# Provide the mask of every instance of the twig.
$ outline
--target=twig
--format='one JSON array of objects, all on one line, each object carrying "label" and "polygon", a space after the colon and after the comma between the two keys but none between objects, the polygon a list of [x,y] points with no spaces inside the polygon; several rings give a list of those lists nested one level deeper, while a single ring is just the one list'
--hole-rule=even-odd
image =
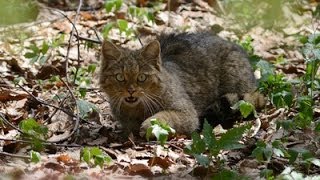
[{"label": "twig", "polygon": [[55,143],[63,141],[69,138],[78,130],[80,122],[79,112],[77,104],[77,101],[72,91],[66,82],[61,78],[60,79],[62,82],[67,88],[71,96],[74,100],[76,109],[76,121],[73,129],[68,136],[65,137],[61,139],[54,141],[49,141],[47,142],[54,143]]},{"label": "twig", "polygon": [[[74,77],[74,79],[73,83],[75,83],[78,72],[80,65],[80,42],[81,41],[77,40],[77,52],[78,50],[77,57],[77,62],[78,62],[76,70]],[[76,24],[76,22],[78,18],[81,8],[82,4],[83,4],[83,0],[79,0],[79,4],[73,24]],[[73,35],[74,33],[74,30],[76,30],[76,28],[74,25],[71,33],[70,38],[70,40]],[[77,35],[79,35],[78,32]]]},{"label": "twig", "polygon": [[170,25],[171,17],[170,13],[171,9],[171,0],[169,0],[167,1],[168,5],[167,3],[168,7],[168,18],[167,27],[171,26]]},{"label": "twig", "polygon": [[[50,145],[62,147],[83,147],[82,145],[74,144],[62,144],[47,142],[42,142],[43,145]],[[14,139],[10,139],[0,138],[0,141],[7,141],[16,142],[29,144],[33,143],[32,140],[24,140]],[[89,146],[91,145],[87,145],[85,146]]]},{"label": "twig", "polygon": [[98,44],[102,44],[103,43],[99,40],[89,38],[80,36],[75,36],[79,39],[77,40],[83,40],[91,42]]},{"label": "twig", "polygon": [[1,156],[2,155],[18,158],[29,159],[31,158],[28,156],[19,155],[5,152],[0,152]]},{"label": "twig", "polygon": [[[60,11],[56,11],[63,16],[70,22],[72,26],[72,30],[70,34],[70,36],[68,42],[67,53],[65,59],[65,70],[67,82],[69,82],[68,71],[68,62],[70,51],[71,46],[71,42],[74,32],[76,32],[76,35],[79,36],[78,30],[76,28],[75,23],[78,17],[78,10],[75,17],[74,22],[66,15],[62,12]],[[77,49],[78,53],[77,57],[78,63],[78,67],[80,64],[80,43],[81,42],[77,41]],[[82,0],[80,0],[79,6],[80,8],[82,4]],[[75,76],[76,77],[78,70],[78,68],[77,68]]]},{"label": "twig", "polygon": [[[17,84],[20,88],[28,94],[35,100],[40,103],[45,105],[48,106],[52,107],[61,111],[72,117],[76,117],[74,118],[78,117],[74,114],[65,109],[52,104],[50,104],[44,101],[39,99],[36,97],[22,86],[18,84]],[[83,121],[89,124],[93,124],[90,122],[89,122],[86,120],[82,118],[81,119],[80,117],[81,121]]]},{"label": "twig", "polygon": [[0,117],[4,123],[8,125],[12,128],[16,130],[22,134],[27,134],[25,133],[21,130],[15,126],[8,120],[6,119],[4,115],[0,112]]},{"label": "twig", "polygon": [[101,43],[102,41],[98,33],[96,28],[94,27],[93,29],[97,38]]},{"label": "twig", "polygon": [[[53,118],[53,117],[58,111],[58,109],[55,109],[53,113],[51,113],[51,115],[45,120],[49,123],[50,123],[52,118]],[[65,96],[59,104],[59,107],[63,106],[63,105],[65,102],[68,96]]]},{"label": "twig", "polygon": [[0,118],[7,124],[11,127],[16,130],[22,134],[26,136],[31,136],[31,137],[36,139],[42,142],[44,142],[46,141],[42,139],[31,134],[24,132],[17,127],[12,124],[11,122],[6,119],[2,113],[0,113]]}]

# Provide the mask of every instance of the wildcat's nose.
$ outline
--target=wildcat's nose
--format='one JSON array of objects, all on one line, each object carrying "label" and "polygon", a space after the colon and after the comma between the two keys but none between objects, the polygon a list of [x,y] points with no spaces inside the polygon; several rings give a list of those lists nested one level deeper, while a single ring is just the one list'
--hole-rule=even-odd
[{"label": "wildcat's nose", "polygon": [[136,90],[132,87],[130,87],[129,86],[128,91],[131,96],[135,91]]}]

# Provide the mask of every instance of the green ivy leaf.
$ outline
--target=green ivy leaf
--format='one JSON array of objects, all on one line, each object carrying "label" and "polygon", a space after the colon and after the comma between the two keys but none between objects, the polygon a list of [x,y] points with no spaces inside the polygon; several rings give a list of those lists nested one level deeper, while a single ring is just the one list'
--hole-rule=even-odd
[{"label": "green ivy leaf", "polygon": [[56,48],[62,45],[64,41],[65,38],[65,34],[59,34],[59,36],[53,40],[53,41],[51,45],[53,48]]},{"label": "green ivy leaf", "polygon": [[41,47],[41,52],[43,55],[46,54],[49,49],[49,44],[45,41],[43,41],[42,48]]},{"label": "green ivy leaf", "polygon": [[269,147],[267,147],[265,148],[263,154],[264,152],[264,157],[266,158],[267,162],[269,162],[273,154],[273,149]]},{"label": "green ivy leaf", "polygon": [[35,137],[42,136],[42,137],[45,136],[48,131],[48,129],[46,127],[39,124],[33,118],[29,118],[29,119],[24,120],[19,123],[19,128],[25,133],[35,136]]},{"label": "green ivy leaf", "polygon": [[123,1],[121,0],[115,0],[116,11],[118,11],[121,7],[123,3]]},{"label": "green ivy leaf", "polygon": [[283,91],[282,92],[274,93],[271,94],[271,103],[277,107],[277,108],[286,107],[290,107],[292,104],[293,100],[293,96],[291,92]]},{"label": "green ivy leaf", "polygon": [[258,69],[259,67],[261,74],[261,79],[266,79],[269,75],[273,75],[274,73],[274,69],[272,65],[266,61],[262,60],[260,60],[256,65]]},{"label": "green ivy leaf", "polygon": [[38,55],[33,52],[28,52],[26,53],[25,53],[24,57],[30,59],[35,57],[36,56]]},{"label": "green ivy leaf", "polygon": [[30,156],[31,162],[36,163],[40,162],[41,158],[40,153],[32,150],[30,152]]},{"label": "green ivy leaf", "polygon": [[103,155],[103,154],[102,150],[97,147],[92,147],[90,150],[90,151],[93,157],[94,156]]},{"label": "green ivy leaf", "polygon": [[38,61],[38,60],[40,56],[38,55],[34,56],[30,61],[30,64],[33,64]]},{"label": "green ivy leaf", "polygon": [[95,165],[99,165],[100,167],[101,168],[102,168],[105,161],[104,156],[102,155],[95,155],[94,162]]},{"label": "green ivy leaf", "polygon": [[111,12],[114,6],[113,2],[112,1],[108,1],[110,2],[105,3],[105,9],[107,13]]},{"label": "green ivy leaf", "polygon": [[233,106],[232,109],[239,109],[241,114],[244,118],[246,118],[251,114],[253,113],[256,114],[255,111],[255,110],[254,106],[250,103],[243,100],[241,100]]},{"label": "green ivy leaf", "polygon": [[109,23],[105,25],[102,31],[102,32],[104,39],[107,39],[110,31],[114,26],[114,23]]},{"label": "green ivy leaf", "polygon": [[107,13],[111,12],[114,7],[115,7],[115,11],[118,11],[121,7],[123,2],[121,1],[123,0],[107,0],[105,4],[105,9]]},{"label": "green ivy leaf", "polygon": [[124,32],[127,31],[128,27],[128,22],[127,21],[122,19],[118,19],[117,22],[118,27],[120,31],[120,32]]},{"label": "green ivy leaf", "polygon": [[88,73],[92,73],[93,74],[95,72],[96,68],[97,65],[95,64],[90,64],[88,67]]},{"label": "green ivy leaf", "polygon": [[39,54],[40,53],[40,49],[35,45],[37,44],[32,44],[27,48],[30,49],[34,52],[32,53]]},{"label": "green ivy leaf", "polygon": [[80,116],[82,118],[83,118],[87,117],[88,113],[89,113],[93,111],[99,112],[99,109],[93,104],[84,100],[78,99],[80,100],[75,101],[77,102],[77,106],[79,110]]},{"label": "green ivy leaf", "polygon": [[194,154],[194,156],[199,164],[203,166],[208,167],[208,166],[210,162],[208,157],[203,155],[198,154]]},{"label": "green ivy leaf", "polygon": [[265,148],[263,147],[257,147],[252,151],[252,155],[260,162],[264,161],[264,157],[263,153]]},{"label": "green ivy leaf", "polygon": [[91,148],[85,147],[81,152],[81,159],[85,161],[87,164],[92,165],[92,161],[94,165],[95,166],[99,165],[102,169],[104,163],[110,163],[112,159],[111,158],[110,156],[104,154],[102,150],[97,147],[93,147]]},{"label": "green ivy leaf", "polygon": [[88,165],[90,162],[91,157],[92,159],[92,155],[89,148],[87,147],[85,147],[81,152],[81,157]]},{"label": "green ivy leaf", "polygon": [[48,56],[41,56],[39,59],[39,63],[42,65],[44,65],[48,58]]}]

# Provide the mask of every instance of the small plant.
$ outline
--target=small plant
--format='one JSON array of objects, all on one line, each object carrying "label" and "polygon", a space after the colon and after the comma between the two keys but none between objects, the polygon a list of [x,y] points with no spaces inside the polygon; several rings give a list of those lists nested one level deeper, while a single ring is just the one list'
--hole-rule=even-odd
[{"label": "small plant", "polygon": [[58,47],[63,43],[64,39],[64,34],[61,34],[51,42],[47,41],[43,41],[41,45],[39,46],[38,47],[36,43],[31,44],[28,48],[27,46],[28,52],[24,54],[24,57],[30,59],[30,63],[33,64],[37,62],[41,63],[39,64],[41,65],[45,64],[48,59],[49,55],[48,56],[48,51],[51,47],[53,49]]},{"label": "small plant", "polygon": [[273,68],[268,62],[261,60],[256,64],[257,68],[259,68],[261,73],[261,77],[259,80],[259,89],[261,93],[267,94],[271,102],[276,108],[285,107],[290,108],[293,102],[292,85],[288,80],[287,82],[287,80],[283,74],[277,74],[275,73]]},{"label": "small plant", "polygon": [[231,108],[235,110],[240,110],[240,112],[242,116],[242,117],[246,118],[251,114],[253,113],[255,117],[257,116],[256,111],[254,105],[253,105],[250,103],[243,100],[241,100],[238,102],[232,107]]},{"label": "small plant", "polygon": [[[77,93],[78,91],[80,95],[83,99],[86,95],[87,89],[91,87],[93,75],[96,69],[96,64],[91,64],[86,67],[81,67],[78,69],[77,69],[74,67],[71,68],[72,74],[72,80],[73,78],[76,86],[77,84]],[[76,74],[76,78],[75,76]]]},{"label": "small plant", "polygon": [[114,11],[116,11],[120,10],[121,6],[122,6],[123,2],[122,0],[106,0],[105,3],[105,9],[107,13]]},{"label": "small plant", "polygon": [[117,28],[119,29],[120,35],[124,33],[126,36],[126,37],[130,37],[128,36],[132,35],[133,31],[130,27],[129,29],[128,22],[128,21],[122,19],[118,19],[117,22]]},{"label": "small plant", "polygon": [[39,61],[39,62],[42,66],[47,61],[48,57],[46,54],[49,49],[49,45],[48,42],[44,41],[43,41],[42,45],[38,47],[36,44],[32,44],[26,49],[29,49],[29,53],[28,51],[24,56],[26,58],[31,59],[30,62],[32,64]]},{"label": "small plant", "polygon": [[89,114],[93,112],[93,111],[100,112],[99,108],[98,108],[93,104],[87,101],[80,99],[76,100],[77,106],[79,110],[79,116],[82,118],[86,118],[88,115]]},{"label": "small plant", "polygon": [[143,22],[145,19],[149,22],[154,22],[155,18],[152,11],[148,8],[143,8],[132,6],[130,6],[128,11],[131,17],[131,19],[137,18],[139,22]]},{"label": "small plant", "polygon": [[151,127],[148,128],[146,133],[146,137],[149,142],[150,136],[155,136],[158,142],[160,142],[160,145],[163,146],[166,142],[168,138],[169,134],[175,134],[175,130],[172,128],[167,124],[162,122],[157,119],[152,119],[151,122]]},{"label": "small plant", "polygon": [[[312,98],[316,95],[314,94],[319,94],[320,88],[320,80],[318,75],[317,77],[317,73],[319,69],[320,65],[320,34],[313,34],[308,37],[307,41],[304,45],[303,52],[304,58],[305,56],[306,68],[306,72],[303,79],[307,90],[307,94],[309,95],[309,102],[305,105],[309,104],[312,110],[313,100]],[[306,115],[308,114],[308,118],[309,117],[313,116],[310,110]],[[301,105],[303,108],[303,105],[299,104],[301,109]]]},{"label": "small plant", "polygon": [[80,156],[81,160],[85,161],[88,165],[92,166],[96,166],[98,165],[102,168],[105,163],[110,164],[112,160],[111,157],[103,153],[102,150],[97,147],[94,147],[90,148],[86,147],[81,151]]},{"label": "small plant", "polygon": [[32,150],[30,152],[30,156],[31,162],[36,163],[40,162],[41,158],[40,153]]},{"label": "small plant", "polygon": [[35,119],[31,118],[24,120],[19,123],[19,128],[25,133],[31,136],[37,137],[42,139],[46,138],[47,132],[48,132],[48,128],[44,126],[39,124]]},{"label": "small plant", "polygon": [[313,101],[311,97],[309,96],[302,96],[298,98],[298,108],[299,112],[295,118],[294,120],[295,124],[296,125],[301,128],[305,129],[309,127],[310,127],[311,124],[313,120]]},{"label": "small plant", "polygon": [[[154,15],[154,11],[157,11],[152,8],[138,7],[134,6],[130,6],[127,11],[126,14],[126,19],[130,19],[131,21],[129,22],[136,22],[138,25],[144,22],[149,24],[149,22],[153,23],[155,19]],[[132,38],[136,34],[135,29],[135,24],[129,27],[129,24],[127,20],[123,19],[117,19],[116,21],[107,23],[102,31],[103,36],[106,40],[109,36],[109,32],[113,29],[115,29],[119,30],[120,36],[124,34],[126,38]],[[105,2],[105,8],[107,12],[108,13],[113,11],[116,12],[121,8],[122,4],[122,0],[111,0]]]},{"label": "small plant", "polygon": [[43,149],[43,145],[42,142],[47,136],[48,128],[44,126],[39,124],[35,119],[31,118],[24,120],[19,123],[19,128],[20,128],[22,132],[24,132],[27,137],[24,138],[30,138],[32,142],[32,148],[39,151]]},{"label": "small plant", "polygon": [[[241,139],[244,132],[252,126],[250,125],[245,125],[240,127],[236,127],[229,130],[224,134],[222,135],[220,139],[216,139],[215,135],[213,133],[213,128],[209,125],[207,121],[205,121],[204,126],[202,132],[202,136],[196,132],[192,133],[192,144],[188,145],[185,149],[186,153],[190,154],[195,157],[198,163],[203,166],[208,167],[214,158],[217,162],[219,167],[221,165],[221,161],[219,160],[218,155],[222,150],[227,150],[238,149],[244,147],[244,145],[239,143],[240,139]],[[206,156],[206,151],[208,153]]]},{"label": "small plant", "polygon": [[253,156],[259,161],[262,162],[264,161],[269,162],[273,155],[277,156],[278,157],[288,157],[290,156],[287,151],[283,146],[281,141],[277,140],[273,142],[272,143],[271,145],[267,144],[261,140],[256,143],[256,145],[257,147],[253,150],[252,155]]}]

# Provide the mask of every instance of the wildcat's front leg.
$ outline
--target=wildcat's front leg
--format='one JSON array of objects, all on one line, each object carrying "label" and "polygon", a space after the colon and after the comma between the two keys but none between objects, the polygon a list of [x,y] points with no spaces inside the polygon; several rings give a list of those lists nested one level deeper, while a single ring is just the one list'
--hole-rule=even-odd
[{"label": "wildcat's front leg", "polygon": [[153,119],[157,119],[162,122],[166,123],[176,131],[176,133],[189,135],[199,127],[199,121],[196,114],[195,110],[178,111],[172,110],[165,110],[159,112],[145,120],[142,124],[140,130],[140,135],[141,137],[145,136],[146,133],[148,128],[151,127],[151,120]]}]

